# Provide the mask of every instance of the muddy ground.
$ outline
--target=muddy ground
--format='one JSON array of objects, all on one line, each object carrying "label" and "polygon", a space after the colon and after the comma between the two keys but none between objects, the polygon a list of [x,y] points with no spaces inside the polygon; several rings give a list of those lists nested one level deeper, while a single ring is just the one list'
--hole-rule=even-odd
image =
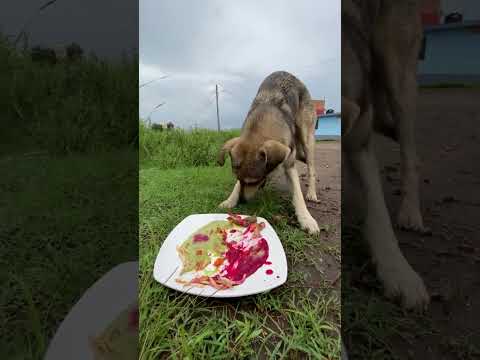
[{"label": "muddy ground", "polygon": [[[303,267],[299,266],[297,270],[309,273],[309,285],[314,287],[322,283],[327,284],[339,292],[340,287],[341,253],[341,146],[340,141],[334,140],[332,141],[317,141],[315,156],[317,179],[317,191],[318,203],[307,202],[307,206],[312,215],[317,221],[321,229],[318,248],[312,249],[310,255],[315,267]],[[296,166],[300,176],[303,193],[306,194],[307,184],[307,169],[305,163],[297,162]],[[282,191],[287,192],[285,177],[281,174],[276,174],[274,181],[276,187]]]},{"label": "muddy ground", "polygon": [[[404,334],[387,339],[392,354],[398,359],[480,359],[480,151],[480,89],[430,89],[420,90],[416,126],[416,137],[420,162],[421,199],[425,225],[432,230],[431,236],[396,230],[401,247],[407,259],[424,279],[432,298],[431,306],[425,316],[426,322],[416,328],[410,328],[407,342]],[[317,259],[315,268],[302,269],[311,273],[317,281],[324,279],[333,283],[335,289],[340,290],[340,281],[336,281],[341,269],[340,245],[341,241],[341,216],[340,212],[341,196],[341,159],[340,142],[323,141],[316,144],[318,204],[306,203],[319,225],[327,227],[320,237],[319,247],[313,255]],[[375,140],[386,199],[393,220],[395,218],[399,203],[399,148],[397,144],[381,136],[376,136]],[[306,167],[298,162],[297,167],[302,175],[302,185],[305,193]],[[278,188],[286,188],[280,176],[277,180]]]},{"label": "muddy ground", "polygon": [[[433,359],[480,359],[480,307],[480,102],[480,90],[464,89],[433,89],[420,91],[416,128],[416,136],[420,161],[421,197],[425,225],[431,228],[433,236],[422,236],[415,233],[396,231],[401,247],[410,263],[423,277],[432,297],[432,302],[427,315],[436,333],[415,339],[410,350],[399,342],[394,350],[400,354],[414,353],[416,358]],[[396,214],[399,204],[399,160],[398,145],[382,137],[377,137],[377,145],[387,202],[392,214]]]}]

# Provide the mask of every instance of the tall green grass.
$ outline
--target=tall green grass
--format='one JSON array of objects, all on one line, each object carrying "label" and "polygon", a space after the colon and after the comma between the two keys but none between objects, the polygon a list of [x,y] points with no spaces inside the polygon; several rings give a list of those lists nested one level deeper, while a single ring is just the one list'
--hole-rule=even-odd
[{"label": "tall green grass", "polygon": [[142,121],[140,121],[139,128],[139,153],[141,166],[145,167],[152,166],[163,169],[205,166],[211,166],[215,164],[219,150],[225,141],[239,135],[239,130],[223,131],[220,132],[206,129],[201,129],[189,131],[178,129],[159,131],[146,127]]},{"label": "tall green grass", "polygon": [[72,62],[60,62],[54,65],[46,63],[32,61],[29,51],[15,49],[0,33],[0,107],[2,111],[1,134],[9,140],[2,141],[4,152],[18,147],[22,150],[40,149],[57,154],[108,150],[136,144],[137,137],[138,91],[138,56],[128,57],[115,63],[99,60],[94,55]]},{"label": "tall green grass", "polygon": [[108,63],[91,56],[76,61],[52,63],[33,61],[27,45],[23,49],[16,49],[0,34],[0,147],[0,245],[5,256],[1,260],[0,282],[3,286],[0,298],[0,359],[41,359],[54,333],[71,308],[91,285],[117,264],[138,258],[138,157],[135,146],[138,141],[138,62],[136,56]]}]

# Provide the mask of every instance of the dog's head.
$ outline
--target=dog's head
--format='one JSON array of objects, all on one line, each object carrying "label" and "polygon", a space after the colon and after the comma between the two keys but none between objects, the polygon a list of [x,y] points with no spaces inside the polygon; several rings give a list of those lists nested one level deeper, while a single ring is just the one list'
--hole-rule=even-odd
[{"label": "dog's head", "polygon": [[218,164],[223,167],[225,160],[225,155],[228,153],[231,159],[232,171],[242,185],[243,196],[248,199],[262,186],[264,185],[267,177],[273,170],[287,158],[291,151],[289,147],[275,140],[257,141],[248,140],[242,137],[237,137],[227,141],[220,151],[218,158]]}]

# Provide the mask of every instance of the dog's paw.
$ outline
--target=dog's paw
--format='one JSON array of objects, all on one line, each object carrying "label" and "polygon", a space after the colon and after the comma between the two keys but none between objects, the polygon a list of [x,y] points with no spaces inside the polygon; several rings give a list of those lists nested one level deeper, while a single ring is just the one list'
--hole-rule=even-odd
[{"label": "dog's paw", "polygon": [[396,264],[391,262],[383,266],[379,265],[377,269],[378,275],[384,286],[385,294],[388,298],[400,298],[402,306],[405,308],[420,311],[425,311],[429,304],[430,298],[423,281],[420,277],[411,267],[406,260],[402,259]]},{"label": "dog's paw", "polygon": [[413,205],[409,200],[403,200],[400,207],[397,218],[397,227],[403,230],[415,231],[423,234],[427,234],[432,233],[430,229],[424,226],[423,221],[422,215],[418,206]]},{"label": "dog's paw", "polygon": [[229,201],[228,199],[224,201],[218,205],[219,208],[230,209],[235,207],[237,205],[231,201]]},{"label": "dog's paw", "polygon": [[318,234],[320,231],[317,221],[311,216],[310,216],[302,218],[298,220],[302,228],[311,234]]},{"label": "dog's paw", "polygon": [[315,191],[311,191],[309,190],[306,195],[306,200],[310,202],[318,203],[317,195]]}]

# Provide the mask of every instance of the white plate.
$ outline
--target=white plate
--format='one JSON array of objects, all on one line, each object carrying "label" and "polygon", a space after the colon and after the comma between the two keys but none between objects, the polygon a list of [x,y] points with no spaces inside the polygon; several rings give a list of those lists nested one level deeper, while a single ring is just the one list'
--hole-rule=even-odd
[{"label": "white plate", "polygon": [[[257,217],[258,222],[264,222],[266,226],[261,233],[268,243],[269,249],[269,256],[267,260],[271,262],[271,265],[264,265],[248,278],[241,285],[235,286],[229,289],[219,290],[209,286],[203,288],[187,286],[178,283],[174,280],[179,275],[182,264],[177,252],[176,247],[181,244],[193,233],[205,225],[213,221],[222,220],[226,220],[229,214],[198,214],[188,216],[174,228],[164,241],[160,249],[155,262],[153,275],[156,281],[172,289],[191,294],[202,296],[224,298],[245,296],[265,292],[282,285],[287,280],[287,263],[285,253],[281,242],[272,226],[263,218]],[[273,270],[273,274],[269,275],[265,274],[267,269]]]},{"label": "white plate", "polygon": [[97,335],[103,331],[119,314],[138,299],[138,262],[128,262],[116,266],[89,288],[71,310],[62,322],[50,344],[44,359],[49,360],[94,360],[93,354],[89,345],[89,337]]}]

